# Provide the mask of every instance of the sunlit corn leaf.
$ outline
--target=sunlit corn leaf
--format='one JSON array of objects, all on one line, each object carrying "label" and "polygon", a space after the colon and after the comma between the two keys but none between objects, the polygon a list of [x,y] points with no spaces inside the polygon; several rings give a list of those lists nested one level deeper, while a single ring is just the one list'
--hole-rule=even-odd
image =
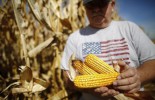
[{"label": "sunlit corn leaf", "polygon": [[30,7],[33,13],[37,20],[41,23],[42,18],[40,12],[39,3],[34,0],[27,0]]},{"label": "sunlit corn leaf", "polygon": [[55,59],[56,57],[55,62],[55,63],[54,66],[55,64],[54,68],[59,68],[60,64],[60,59],[61,61],[60,54],[60,53],[57,47],[55,47],[56,55]]},{"label": "sunlit corn leaf", "polygon": [[37,84],[39,84],[46,88],[50,85],[49,84],[48,82],[38,78],[33,78],[34,82]]},{"label": "sunlit corn leaf", "polygon": [[41,14],[43,19],[44,22],[45,20],[45,24],[47,25],[47,28],[48,26],[51,30],[53,26],[52,25],[51,19],[52,21],[51,17],[52,19],[52,13],[50,7],[50,1],[48,0],[49,1],[45,3],[45,6],[43,6]]},{"label": "sunlit corn leaf", "polygon": [[25,88],[13,88],[12,91],[13,94],[22,93],[30,92]]},{"label": "sunlit corn leaf", "polygon": [[21,0],[17,0],[16,2],[16,0],[12,0],[13,7],[16,21],[17,23],[17,25],[19,29],[20,33],[22,33],[22,27],[23,19],[21,15],[18,11],[19,10],[17,10],[21,2]]},{"label": "sunlit corn leaf", "polygon": [[23,28],[27,27],[28,26],[28,22],[25,18],[25,16],[24,12],[25,14],[24,10],[24,6],[22,4],[23,1],[21,0],[12,0],[13,7],[16,20],[17,24],[18,27],[21,33],[23,33]]},{"label": "sunlit corn leaf", "polygon": [[60,1],[50,0],[51,6],[50,7],[51,9],[57,17],[61,19],[61,16],[58,8],[61,2]]},{"label": "sunlit corn leaf", "polygon": [[70,7],[70,1],[72,0],[63,0],[61,3],[60,7],[60,11],[59,12],[61,16],[61,19],[65,19],[69,17]]},{"label": "sunlit corn leaf", "polygon": [[69,61],[68,65],[69,67],[69,73],[67,73],[71,81],[73,81],[76,75],[76,72],[72,65],[72,61],[75,60],[75,54],[73,53],[70,58]]},{"label": "sunlit corn leaf", "polygon": [[[44,1],[37,2],[34,0],[27,0],[30,7],[34,15],[38,21],[42,24],[46,25],[47,28],[51,30],[54,30],[52,29],[51,18],[51,14],[52,16],[50,9],[49,5],[50,7],[50,2],[49,1],[45,3]],[[45,5],[46,6],[43,6],[43,2]]]},{"label": "sunlit corn leaf", "polygon": [[40,44],[36,47],[30,51],[28,53],[29,57],[34,57],[44,49],[50,44],[52,43],[50,42],[52,42],[54,38],[52,37],[50,38],[44,42]]},{"label": "sunlit corn leaf", "polygon": [[33,93],[42,91],[46,89],[46,88],[39,84],[34,84],[34,85],[31,92]]},{"label": "sunlit corn leaf", "polygon": [[11,84],[4,89],[0,94],[6,91],[11,87],[13,86],[17,86],[21,84],[21,82],[15,82]]}]

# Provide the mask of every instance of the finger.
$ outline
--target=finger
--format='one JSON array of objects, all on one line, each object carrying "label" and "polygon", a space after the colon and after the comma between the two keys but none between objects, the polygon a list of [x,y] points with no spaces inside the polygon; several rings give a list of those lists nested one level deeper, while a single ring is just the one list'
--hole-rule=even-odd
[{"label": "finger", "polygon": [[113,96],[118,94],[118,91],[114,90],[115,89],[110,89],[108,92],[109,97],[110,96]]},{"label": "finger", "polygon": [[117,79],[124,79],[129,77],[133,77],[137,72],[138,71],[134,68],[129,68],[129,69],[123,72],[119,75]]},{"label": "finger", "polygon": [[106,93],[102,93],[101,95],[102,97],[109,96],[107,91]]},{"label": "finger", "polygon": [[128,92],[129,93],[134,93],[140,90],[140,86],[138,86],[138,87],[133,89]]},{"label": "finger", "polygon": [[108,91],[108,88],[106,87],[101,87],[97,88],[93,91],[100,93],[104,93]]},{"label": "finger", "polygon": [[140,86],[140,82],[138,80],[136,83],[128,85],[115,87],[115,89],[117,89],[127,91],[134,90],[132,89],[136,88]]},{"label": "finger", "polygon": [[112,95],[114,96],[119,94],[121,92],[117,91]]},{"label": "finger", "polygon": [[120,68],[121,69],[117,62],[116,61],[112,61],[113,67],[115,70],[115,71],[120,72]]},{"label": "finger", "polygon": [[119,92],[113,89],[110,89],[106,92],[101,94],[101,96],[114,96],[118,94],[119,94]]},{"label": "finger", "polygon": [[114,82],[113,83],[114,86],[116,86],[129,85],[134,83],[138,80],[138,76],[135,75],[134,77],[124,78],[126,79],[117,80]]},{"label": "finger", "polygon": [[122,60],[118,60],[118,62],[117,62],[120,67],[120,72],[122,72],[128,69],[130,67]]}]

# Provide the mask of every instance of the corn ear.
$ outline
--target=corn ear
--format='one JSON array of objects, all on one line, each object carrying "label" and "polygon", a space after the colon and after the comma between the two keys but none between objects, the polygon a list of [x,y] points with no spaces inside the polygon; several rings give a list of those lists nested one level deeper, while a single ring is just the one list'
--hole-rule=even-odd
[{"label": "corn ear", "polygon": [[86,65],[86,64],[79,60],[73,60],[72,63],[74,68],[78,70],[79,73],[83,75],[94,74],[99,74],[93,70]]},{"label": "corn ear", "polygon": [[80,75],[75,77],[74,81],[74,85],[79,88],[93,88],[98,87],[111,85],[116,79],[119,74],[117,73],[112,73],[108,74],[98,74],[94,75],[96,74],[92,75]]},{"label": "corn ear", "polygon": [[111,73],[116,73],[116,72],[113,67],[109,65],[105,62],[96,56],[92,54],[88,54],[85,59],[85,62],[87,66],[88,66],[95,71],[99,73],[106,73],[104,74]]}]

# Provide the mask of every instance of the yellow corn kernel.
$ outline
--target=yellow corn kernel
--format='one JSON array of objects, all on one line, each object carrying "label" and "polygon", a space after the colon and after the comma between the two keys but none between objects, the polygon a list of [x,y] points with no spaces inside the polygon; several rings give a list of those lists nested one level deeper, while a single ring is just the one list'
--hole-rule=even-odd
[{"label": "yellow corn kernel", "polygon": [[119,74],[116,72],[117,73],[103,74],[89,75],[80,75],[75,77],[74,81],[74,85],[79,88],[93,88],[98,87],[111,85],[116,79]]},{"label": "yellow corn kernel", "polygon": [[83,75],[92,74],[99,74],[93,70],[86,65],[86,64],[79,60],[73,60],[72,63],[74,68],[78,70],[79,73]]},{"label": "yellow corn kernel", "polygon": [[99,73],[115,73],[116,72],[113,67],[109,65],[105,62],[93,54],[88,54],[85,59],[85,62],[87,66],[88,66],[95,71]]}]

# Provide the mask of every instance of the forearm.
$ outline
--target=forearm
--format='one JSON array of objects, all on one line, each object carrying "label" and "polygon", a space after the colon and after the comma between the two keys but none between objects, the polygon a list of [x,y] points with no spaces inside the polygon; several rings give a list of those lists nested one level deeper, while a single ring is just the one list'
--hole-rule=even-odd
[{"label": "forearm", "polygon": [[139,67],[137,69],[140,76],[141,83],[143,84],[152,80],[155,80],[155,60],[150,60],[148,61],[147,61],[144,63]]}]

